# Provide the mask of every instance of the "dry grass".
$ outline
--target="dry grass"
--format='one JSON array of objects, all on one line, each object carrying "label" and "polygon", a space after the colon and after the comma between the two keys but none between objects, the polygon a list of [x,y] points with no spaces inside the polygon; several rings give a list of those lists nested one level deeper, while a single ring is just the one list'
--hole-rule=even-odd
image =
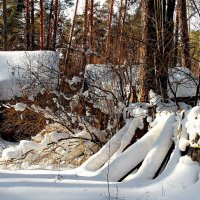
[{"label": "dry grass", "polygon": [[1,116],[0,126],[0,130],[2,138],[9,141],[18,141],[26,139],[30,139],[33,135],[34,136],[44,128],[46,124],[46,121],[43,115],[34,112],[28,109],[24,109],[26,110],[22,112],[17,112],[12,108],[8,109],[5,109]]}]

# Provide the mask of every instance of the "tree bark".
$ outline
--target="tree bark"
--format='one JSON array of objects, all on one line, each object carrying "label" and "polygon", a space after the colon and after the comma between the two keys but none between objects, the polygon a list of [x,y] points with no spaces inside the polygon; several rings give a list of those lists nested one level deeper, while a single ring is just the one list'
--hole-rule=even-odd
[{"label": "tree bark", "polygon": [[50,49],[51,42],[52,28],[52,23],[51,25],[53,16],[53,10],[54,0],[51,0],[50,10],[48,23],[47,38],[46,45],[47,43],[46,48],[46,49]]},{"label": "tree bark", "polygon": [[178,53],[179,37],[179,21],[180,15],[179,17],[180,13],[180,10],[178,4],[176,7],[176,20],[175,31],[174,44],[174,48],[173,63],[173,67],[176,67],[178,62]]},{"label": "tree bark", "polygon": [[75,8],[74,13],[72,24],[69,37],[68,45],[66,54],[65,63],[65,68],[64,70],[65,72],[68,64],[70,54],[70,50],[72,42],[72,39],[74,31],[75,21],[77,13],[78,6],[79,2],[79,0],[76,0]]},{"label": "tree bark", "polygon": [[164,52],[163,59],[164,59],[161,66],[160,80],[161,88],[162,92],[161,93],[164,99],[167,99],[168,97],[168,68],[171,67],[172,62],[171,61],[173,57],[174,47],[173,49],[174,37],[174,23],[173,18],[175,7],[175,0],[168,0],[167,2],[167,6],[165,19],[164,26],[164,39],[163,37],[164,43],[164,49],[163,47]]},{"label": "tree bark", "polygon": [[[93,52],[95,48],[94,39],[94,0],[91,0],[90,5],[90,48]],[[90,56],[90,60],[91,64],[93,61],[93,57],[95,56],[91,55]]]},{"label": "tree bark", "polygon": [[114,0],[111,0],[110,8],[109,17],[108,24],[108,28],[106,40],[106,55],[108,62],[110,58],[110,38],[111,30],[112,22],[113,14]]},{"label": "tree bark", "polygon": [[181,41],[182,57],[181,55],[182,61],[182,66],[187,68],[191,69],[192,65],[191,67],[190,49],[189,42],[188,28],[187,19],[187,15],[186,0],[177,0],[179,1],[180,11],[180,20],[179,18],[180,23],[181,37]]},{"label": "tree bark", "polygon": [[123,28],[123,18],[122,14],[123,10],[123,0],[120,0],[119,16],[118,19],[118,32],[116,46],[117,51],[117,55],[118,59],[117,58],[118,64],[118,65],[122,64],[120,63],[121,59],[121,44],[122,40]]},{"label": "tree bark", "polygon": [[[175,6],[175,0],[162,0],[152,1],[148,0],[150,1],[146,1],[146,6],[147,12],[146,10],[147,15],[145,20],[147,20],[147,27],[145,31],[145,27],[143,33],[144,35],[143,46],[147,46],[142,48],[145,52],[143,56],[146,56],[141,63],[149,65],[146,67],[147,73],[148,78],[150,75],[150,81],[147,77],[147,86],[148,90],[152,89],[158,94],[162,95],[163,98],[166,99],[168,98],[168,82],[167,84],[168,76],[168,69],[171,64],[171,59],[173,56],[173,42],[174,34],[173,32],[174,28],[173,17]],[[147,99],[147,94],[146,94],[144,99],[148,100]],[[150,71],[150,74],[147,72]]]},{"label": "tree bark", "polygon": [[29,50],[30,50],[30,0],[26,0],[26,49]]},{"label": "tree bark", "polygon": [[43,50],[44,48],[44,15],[43,4],[43,0],[40,0],[40,49]]},{"label": "tree bark", "polygon": [[147,102],[148,100],[148,94],[151,89],[155,89],[156,82],[154,63],[156,44],[157,43],[156,38],[156,30],[154,24],[155,15],[155,11],[154,0],[142,0],[142,12],[141,10],[142,16],[142,32],[143,34],[141,52],[140,76],[139,96],[139,100],[142,102]]},{"label": "tree bark", "polygon": [[8,35],[8,31],[7,16],[7,0],[3,0],[3,50],[6,51],[8,50],[8,37],[7,33]]},{"label": "tree bark", "polygon": [[31,0],[31,50],[34,50],[35,48],[35,24],[34,9],[35,11],[34,4],[34,0]]},{"label": "tree bark", "polygon": [[59,4],[58,0],[55,0],[54,11],[54,21],[53,36],[53,43],[52,48],[55,52],[56,46],[56,38],[57,34],[58,20],[58,4]]},{"label": "tree bark", "polygon": [[85,0],[84,16],[84,20],[83,33],[83,41],[82,45],[83,49],[82,58],[82,71],[84,72],[87,61],[86,54],[87,46],[87,42],[88,26],[88,0]]}]

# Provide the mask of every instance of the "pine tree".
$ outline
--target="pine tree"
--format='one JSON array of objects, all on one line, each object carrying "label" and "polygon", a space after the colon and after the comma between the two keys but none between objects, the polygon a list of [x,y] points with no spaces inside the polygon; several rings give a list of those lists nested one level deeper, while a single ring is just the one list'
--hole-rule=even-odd
[{"label": "pine tree", "polygon": [[26,49],[29,50],[30,50],[30,0],[26,0]]},{"label": "pine tree", "polygon": [[154,51],[156,48],[156,30],[154,26],[155,9],[154,4],[154,0],[142,0],[142,7],[141,11],[142,17],[142,24],[143,22],[142,29],[142,37],[143,35],[142,42],[143,40],[141,54],[140,77],[140,85],[139,83],[140,88],[139,95],[139,100],[142,102],[147,102],[148,100],[148,94],[151,89],[155,89],[156,83],[155,71],[154,64]]},{"label": "pine tree", "polygon": [[46,45],[46,49],[50,49],[51,47],[50,48],[51,43],[52,31],[52,22],[53,14],[54,0],[51,0],[50,9],[49,18],[48,19],[48,23],[47,38]]},{"label": "pine tree", "polygon": [[31,50],[34,50],[35,48],[35,21],[34,10],[35,12],[34,0],[31,0]]},{"label": "pine tree", "polygon": [[74,14],[72,23],[70,33],[69,35],[68,46],[65,58],[65,68],[64,72],[66,70],[68,63],[70,54],[70,50],[72,42],[72,38],[74,33],[75,21],[77,15],[77,11],[79,2],[79,0],[76,0]]},{"label": "pine tree", "polygon": [[5,52],[8,48],[8,30],[7,15],[7,0],[3,0],[3,49]]},{"label": "pine tree", "polygon": [[53,40],[52,49],[55,50],[56,48],[56,38],[57,34],[58,20],[58,4],[59,4],[58,0],[55,0],[54,11],[54,19],[53,34]]},{"label": "pine tree", "polygon": [[88,0],[85,0],[84,16],[83,32],[83,38],[82,45],[83,49],[82,58],[82,62],[81,67],[82,65],[82,71],[84,71],[87,61],[86,53],[87,47],[87,43],[88,27],[88,7],[89,3],[88,5]]},{"label": "pine tree", "polygon": [[115,0],[111,0],[110,7],[109,16],[108,23],[108,27],[106,39],[106,56],[109,61],[110,57],[110,38],[112,22],[113,16],[114,1]]},{"label": "pine tree", "polygon": [[40,49],[43,50],[44,48],[44,15],[43,4],[43,0],[40,0]]},{"label": "pine tree", "polygon": [[186,0],[178,0],[178,6],[180,6],[180,18],[179,20],[180,24],[181,42],[181,47],[182,51],[181,52],[182,66],[187,68],[191,69],[191,63],[190,52],[189,39],[188,30],[187,15]]},{"label": "pine tree", "polygon": [[[94,43],[95,45],[94,40],[94,0],[91,0],[90,5],[90,48],[93,52],[95,48]],[[92,64],[93,60],[93,55],[90,55],[90,61]]]}]

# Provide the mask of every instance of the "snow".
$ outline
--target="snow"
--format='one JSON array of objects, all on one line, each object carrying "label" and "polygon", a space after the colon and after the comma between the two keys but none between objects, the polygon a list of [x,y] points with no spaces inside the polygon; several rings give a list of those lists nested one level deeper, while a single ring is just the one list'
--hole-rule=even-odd
[{"label": "snow", "polygon": [[[143,105],[143,109],[137,105],[131,105],[136,110],[132,110],[133,118],[128,120],[125,126],[116,133],[107,144],[77,169],[65,171],[41,170],[5,171],[0,169],[0,186],[1,198],[8,200],[18,199],[35,200],[40,198],[52,200],[57,199],[63,200],[67,198],[71,200],[93,200],[114,199],[135,200],[139,199],[160,200],[173,200],[177,199],[186,200],[191,197],[197,198],[200,185],[199,176],[200,178],[200,165],[188,156],[181,156],[179,147],[182,138],[187,136],[188,132],[192,127],[198,133],[199,129],[198,125],[200,107],[197,107],[177,113],[165,111],[158,112],[155,119],[151,124],[149,131],[139,140],[124,151],[124,147],[129,143],[137,127],[142,128],[143,122],[143,118],[148,115]],[[60,139],[68,137],[65,133],[51,132],[43,137],[40,142],[26,141],[21,141],[18,145],[5,149],[2,154],[2,158],[6,160],[17,157],[33,149],[41,149],[51,142],[55,142]],[[158,168],[172,144],[173,140],[175,143],[175,148],[164,170],[159,176],[154,179],[153,178]],[[117,182],[123,175],[130,171],[133,167],[138,165],[143,160],[144,160],[141,166],[134,173],[130,175],[122,182]],[[84,130],[75,136],[81,136],[88,137],[88,131]],[[180,140],[177,138],[181,129]]]},{"label": "snow", "polygon": [[19,144],[19,145],[12,147],[4,149],[2,153],[2,157],[1,160],[10,160],[14,158],[18,158],[24,154],[25,154],[30,151],[33,150],[41,151],[46,148],[48,144],[53,142],[57,142],[61,139],[68,138],[69,136],[69,134],[63,133],[52,132],[50,133],[45,135],[41,142],[39,143],[33,141],[21,140]]},{"label": "snow", "polygon": [[39,78],[43,82],[44,86],[52,86],[53,80],[55,80],[55,74],[58,69],[58,57],[57,53],[49,51],[8,51],[6,52],[1,50],[0,55],[0,99],[10,99],[16,96],[20,96],[27,93],[32,95],[38,91],[38,86],[37,82]]},{"label": "snow", "polygon": [[23,103],[17,103],[13,106],[16,112],[17,111],[24,111],[26,109],[27,105]]},{"label": "snow", "polygon": [[179,146],[182,151],[185,151],[186,147],[190,145],[192,147],[199,147],[200,143],[199,137],[200,135],[200,114],[200,106],[196,106],[185,112],[185,117],[182,121],[182,134],[181,134]]},{"label": "snow", "polygon": [[[110,90],[110,88],[112,88],[112,92],[116,95],[115,96],[119,95],[119,88],[118,77],[117,75],[112,68],[114,66],[107,64],[109,65],[97,64],[88,64],[85,69],[86,69],[85,76],[92,84],[95,79],[95,84],[104,89]],[[175,68],[170,68],[168,73],[169,75],[169,80],[172,88],[176,95],[176,97],[185,97],[194,96],[196,95],[197,79],[193,76],[191,71],[189,69],[181,67],[173,67]],[[136,87],[137,92],[139,91],[138,90],[137,86],[139,81],[139,67],[135,65],[133,65],[130,70],[131,70],[132,75],[131,80],[132,78],[132,85]],[[158,99],[152,98],[151,103],[153,105],[156,103],[160,103],[161,98],[158,96],[155,97]],[[174,96],[168,85],[168,94],[170,98],[174,98]],[[128,95],[130,91],[129,90],[130,86],[125,84],[124,86],[126,89],[127,96]],[[123,70],[122,73],[124,73]]]},{"label": "snow", "polygon": [[[35,170],[41,167],[38,163],[33,163],[31,167],[24,161],[21,166],[29,170],[3,170],[3,165],[7,165],[14,160],[20,159],[31,151],[33,151],[29,158],[35,154],[38,155],[52,143],[58,143],[58,140],[67,139],[71,136],[65,132],[53,131],[49,133],[37,135],[32,141],[22,140],[18,144],[8,145],[2,152],[0,160],[0,187],[1,199],[10,200],[29,200],[44,199],[53,200],[57,199],[62,200],[66,199],[75,200],[98,200],[113,199],[136,200],[140,199],[157,200],[173,200],[178,199],[183,200],[187,200],[191,198],[198,198],[200,185],[200,166],[198,162],[193,161],[189,155],[182,156],[180,151],[185,151],[188,146],[199,147],[200,125],[200,106],[191,108],[182,102],[179,109],[174,102],[163,103],[162,98],[151,91],[150,94],[150,104],[131,104],[128,108],[124,108],[124,104],[121,101],[116,107],[116,113],[123,112],[124,116],[129,116],[124,127],[118,131],[114,135],[101,149],[82,164],[81,166],[71,170],[62,170],[62,163],[71,158],[72,154],[61,147],[57,146],[57,153],[62,157],[59,170],[56,170],[50,161],[46,163],[46,169],[52,170]],[[146,134],[134,143],[130,145],[131,140],[135,134],[136,130],[144,128],[143,122],[146,117],[149,124],[149,128]],[[171,147],[173,142],[175,146],[167,164],[156,178],[154,177],[165,157]],[[85,127],[83,130],[75,134],[74,138],[79,137],[91,139],[91,135]],[[20,102],[13,106],[16,111],[23,111],[28,106]],[[157,111],[154,117],[148,115],[148,108],[157,105]],[[73,108],[78,101],[79,96],[74,94],[70,106]],[[74,77],[69,83],[76,84],[81,81],[78,77]],[[100,67],[98,73],[106,79],[103,67]],[[178,80],[182,80],[183,74],[177,74],[172,77]],[[118,183],[118,181],[134,169],[134,172]],[[86,143],[76,146],[76,150],[84,148]],[[112,79],[108,84],[104,83],[105,88],[110,89]],[[184,88],[180,87],[177,94],[180,95]],[[88,70],[95,70],[93,65],[87,67]],[[4,141],[0,140],[0,144],[4,149]],[[0,85],[4,82],[3,76],[1,76]],[[88,141],[87,145],[92,147],[92,143]],[[99,133],[94,129],[95,135]],[[2,73],[7,73],[5,68]],[[11,79],[5,77],[6,81]],[[108,69],[108,78],[110,73]],[[192,79],[190,83],[194,83]]]},{"label": "snow", "polygon": [[189,197],[197,198],[200,184],[198,180],[199,166],[191,160],[187,163],[180,161],[167,176],[160,180],[150,180],[142,182],[138,180],[119,183],[109,183],[109,194],[108,191],[108,182],[85,180],[78,176],[75,178],[60,171],[14,171],[16,172],[1,171],[0,178],[0,190],[2,199],[11,200],[15,199],[18,200],[24,199],[29,200],[35,200],[39,198],[52,200],[57,199],[63,200],[67,198],[71,200],[91,200],[98,199],[96,200],[115,199],[134,200],[141,199],[158,200],[162,199],[167,200],[176,200],[174,199],[187,200],[191,198]]},{"label": "snow", "polygon": [[[174,130],[174,126],[173,122],[175,122],[175,118],[173,114],[168,118],[167,126],[162,130],[158,138],[155,142],[151,149],[148,153],[143,162],[141,166],[137,172],[136,175],[137,178],[140,177],[148,179],[152,179],[155,175],[158,169],[158,166],[160,166],[170,148],[172,144],[172,137],[174,133],[173,128]],[[159,155],[158,153],[159,151]]]},{"label": "snow", "polygon": [[[197,81],[193,76],[191,72],[188,68],[178,67],[176,67],[169,70],[169,80],[173,89],[176,93],[176,96],[179,97],[184,97],[195,96],[196,94]],[[169,96],[172,97],[173,97],[173,95],[169,89]]]},{"label": "snow", "polygon": [[82,80],[83,79],[77,76],[75,76],[71,79],[73,80],[70,80],[66,79],[66,82],[70,83],[68,84],[71,85],[75,84],[75,85],[81,82]]}]

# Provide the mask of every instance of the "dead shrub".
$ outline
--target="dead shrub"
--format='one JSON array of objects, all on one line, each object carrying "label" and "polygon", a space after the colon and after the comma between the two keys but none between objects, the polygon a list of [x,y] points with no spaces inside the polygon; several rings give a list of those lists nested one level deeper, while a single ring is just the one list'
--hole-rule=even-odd
[{"label": "dead shrub", "polygon": [[32,136],[34,136],[41,131],[45,127],[46,123],[46,121],[43,115],[39,113],[36,113],[28,109],[26,109],[22,112],[20,111],[16,111],[12,108],[6,108],[2,113],[0,119],[0,131],[1,135],[4,140],[12,141],[14,142],[26,139],[31,139]]}]

